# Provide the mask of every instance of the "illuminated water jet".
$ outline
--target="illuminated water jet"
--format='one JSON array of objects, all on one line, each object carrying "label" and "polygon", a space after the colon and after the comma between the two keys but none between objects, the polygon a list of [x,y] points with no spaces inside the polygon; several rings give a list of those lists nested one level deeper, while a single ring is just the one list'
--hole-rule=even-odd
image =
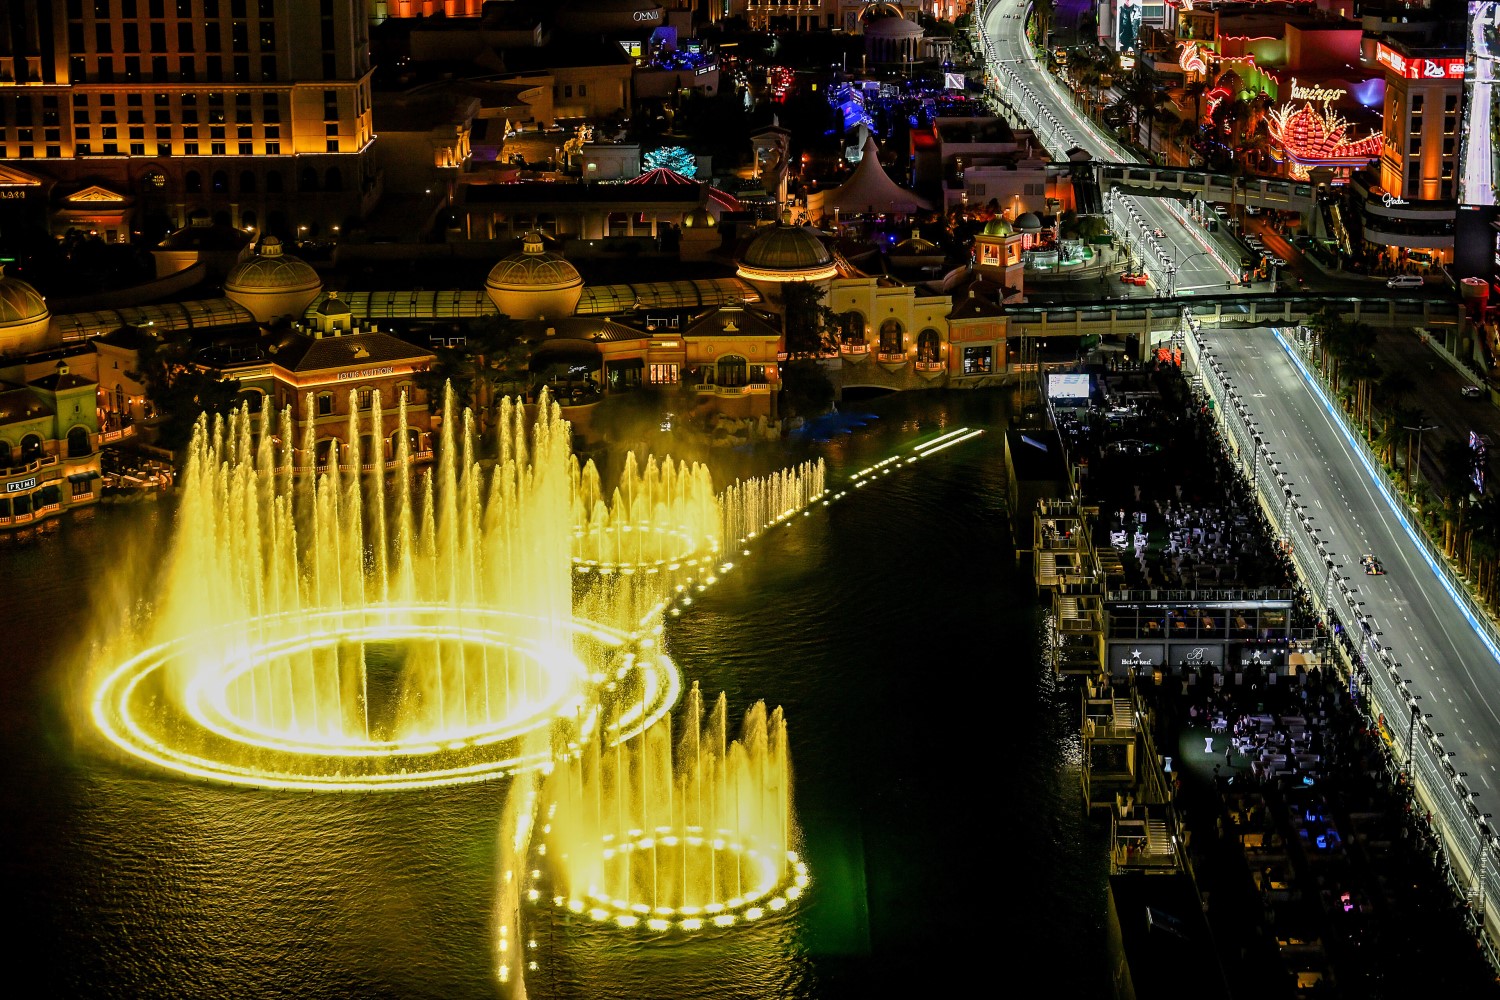
[{"label": "illuminated water jet", "polygon": [[796,831],[792,813],[791,774],[785,719],[779,709],[768,713],[762,701],[747,712],[740,740],[729,743],[727,701],[722,694],[707,714],[697,684],[688,693],[683,731],[674,756],[670,715],[632,739],[592,740],[557,763],[547,787],[553,806],[547,841],[550,884],[535,887],[536,896],[598,921],[655,931],[725,927],[784,906],[808,885],[807,869],[795,852]]},{"label": "illuminated water jet", "polygon": [[[525,749],[527,736],[588,713],[601,694],[630,700],[634,732],[668,712],[682,690],[676,668],[654,645],[653,625],[670,594],[713,577],[722,538],[737,540],[823,493],[821,463],[732,487],[717,497],[705,467],[629,456],[608,501],[593,463],[580,467],[570,450],[571,428],[545,396],[535,408],[506,399],[497,408],[491,459],[479,460],[473,416],[444,403],[437,464],[426,470],[414,464],[407,435],[397,434],[391,463],[380,446],[365,461],[361,440],[385,440],[380,394],[361,410],[353,393],[343,440],[319,441],[316,422],[295,427],[289,412],[241,412],[197,426],[181,485],[182,501],[151,633],[98,685],[92,711],[100,731],[130,754],[197,777],[277,787],[394,788],[485,779],[551,763],[547,749]],[[629,586],[575,585],[574,564],[619,575],[649,568],[654,579]],[[396,427],[408,427],[405,399],[398,401]]]}]

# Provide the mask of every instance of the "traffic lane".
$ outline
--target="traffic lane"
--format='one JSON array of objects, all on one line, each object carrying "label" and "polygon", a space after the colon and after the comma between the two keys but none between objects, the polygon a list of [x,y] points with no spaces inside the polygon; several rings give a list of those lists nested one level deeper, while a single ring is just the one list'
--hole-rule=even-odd
[{"label": "traffic lane", "polygon": [[[1459,753],[1454,765],[1475,774],[1495,773],[1489,748],[1500,746],[1500,667],[1469,626],[1369,476],[1364,474],[1353,449],[1338,431],[1333,419],[1305,389],[1296,419],[1314,428],[1320,420],[1336,439],[1336,461],[1321,463],[1323,468],[1349,467],[1354,476],[1317,477],[1318,466],[1305,467],[1306,482],[1315,483],[1345,542],[1341,546],[1325,535],[1325,543],[1340,554],[1351,587],[1382,635],[1375,637],[1402,666],[1402,676],[1413,678],[1412,693],[1422,695],[1421,709],[1432,714],[1436,730],[1451,734],[1444,746]],[[1367,576],[1357,558],[1367,551],[1381,559],[1388,573],[1382,576]],[[1492,791],[1497,785],[1485,777],[1482,784]]]},{"label": "traffic lane", "polygon": [[[1413,547],[1367,477],[1358,474],[1357,460],[1326,410],[1305,390],[1291,365],[1254,347],[1232,362],[1219,355],[1249,410],[1277,423],[1264,427],[1272,441],[1287,441],[1283,467],[1302,493],[1301,502],[1309,506],[1320,536],[1381,634],[1375,641],[1388,645],[1414,681],[1413,692],[1423,695],[1423,712],[1432,711],[1434,728],[1451,735],[1444,745],[1456,752],[1455,767],[1473,761],[1479,774],[1493,773],[1488,751],[1500,730],[1490,703],[1495,679],[1493,670],[1470,669],[1470,664],[1483,664],[1473,646],[1486,653]],[[1386,562],[1386,576],[1365,577],[1357,555],[1371,550]],[[1285,413],[1262,399],[1285,403]],[[1461,665],[1458,671],[1444,670],[1443,663]]]},{"label": "traffic lane", "polygon": [[[1483,789],[1493,791],[1500,783],[1490,749],[1500,745],[1500,713],[1497,709],[1500,666],[1465,620],[1367,474],[1333,418],[1307,388],[1279,345],[1268,335],[1210,338],[1228,377],[1301,496],[1326,547],[1382,635],[1376,638],[1401,664],[1435,729],[1448,734],[1444,747],[1455,751],[1454,766],[1478,776]],[[1386,576],[1365,576],[1357,558],[1369,551],[1384,561]]]},{"label": "traffic lane", "polygon": [[[1069,134],[1073,143],[1089,151],[1096,159],[1115,160],[1121,157],[1092,123],[1084,120],[1067,100],[1055,91],[1044,68],[1024,52],[1019,36],[1021,23],[1018,17],[1022,4],[1016,2],[994,6],[985,25],[991,51],[1028,84],[1031,99],[1051,113]],[[1190,236],[1181,235],[1183,224],[1164,207],[1154,204],[1157,199],[1139,199],[1142,216],[1173,239],[1178,252],[1172,255],[1175,262],[1187,259],[1195,242]],[[1177,276],[1176,287],[1208,288],[1229,277],[1229,272],[1208,256],[1194,262]],[[1026,94],[1019,94],[1013,99],[1025,106]],[[1002,91],[1011,90],[1002,82]]]},{"label": "traffic lane", "polygon": [[1500,411],[1488,401],[1488,392],[1478,398],[1468,398],[1461,393],[1462,387],[1474,384],[1443,359],[1413,331],[1383,331],[1376,335],[1373,356],[1380,368],[1387,372],[1406,371],[1416,384],[1404,400],[1425,415],[1422,425],[1436,425],[1435,429],[1423,432],[1421,472],[1424,479],[1432,481],[1438,478],[1440,467],[1438,459],[1444,443],[1455,440],[1468,444],[1470,431],[1489,435],[1492,440],[1500,441]]}]

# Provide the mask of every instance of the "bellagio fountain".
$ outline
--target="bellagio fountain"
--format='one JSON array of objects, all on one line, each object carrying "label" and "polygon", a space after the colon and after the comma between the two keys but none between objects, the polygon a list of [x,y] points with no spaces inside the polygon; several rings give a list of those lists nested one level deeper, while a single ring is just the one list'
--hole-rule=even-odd
[{"label": "bellagio fountain", "polygon": [[[127,653],[108,661],[94,690],[91,712],[99,730],[124,753],[188,777],[270,788],[321,791],[397,790],[507,778],[496,948],[499,979],[519,973],[515,926],[525,901],[643,933],[674,933],[756,919],[798,897],[808,876],[797,854],[786,724],[780,712],[753,705],[735,741],[723,697],[706,708],[696,684],[687,686],[660,643],[663,620],[731,567],[750,539],[824,497],[824,471],[820,462],[716,489],[703,465],[629,457],[612,489],[571,453],[571,428],[553,402],[500,404],[491,448],[481,447],[473,414],[445,403],[435,465],[417,465],[402,434],[393,455],[360,453],[363,431],[384,426],[379,396],[362,412],[351,399],[349,426],[319,467],[314,428],[267,409],[199,421],[180,488],[180,507],[147,622]],[[686,690],[684,715],[674,743],[671,714]]]}]

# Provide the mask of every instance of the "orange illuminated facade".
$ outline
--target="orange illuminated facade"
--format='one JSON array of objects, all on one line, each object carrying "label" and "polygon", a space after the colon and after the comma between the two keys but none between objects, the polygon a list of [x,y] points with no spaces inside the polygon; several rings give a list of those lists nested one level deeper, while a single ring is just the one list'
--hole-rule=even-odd
[{"label": "orange illuminated facade", "polygon": [[186,224],[188,212],[201,207],[241,228],[272,229],[289,236],[312,235],[368,210],[380,192],[369,149],[373,140],[366,0],[11,0],[0,7],[0,158],[49,184],[55,201],[94,183],[134,203],[134,228],[148,217],[173,229]]}]

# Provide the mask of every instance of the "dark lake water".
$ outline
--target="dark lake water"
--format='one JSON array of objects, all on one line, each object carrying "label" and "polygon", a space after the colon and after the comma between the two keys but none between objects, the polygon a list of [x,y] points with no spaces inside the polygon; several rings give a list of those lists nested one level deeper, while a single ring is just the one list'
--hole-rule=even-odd
[{"label": "dark lake water", "polygon": [[[1054,997],[1104,996],[1104,849],[1079,810],[1076,694],[1055,690],[1041,660],[1042,614],[1014,563],[1005,511],[1002,448],[1005,396],[975,392],[897,397],[843,407],[880,418],[807,447],[827,458],[833,482],[944,427],[989,426],[993,432],[887,476],[773,535],[668,629],[667,645],[687,680],[727,694],[734,715],[759,698],[787,709],[795,774],[795,802],[814,883],[799,907],[772,921],[683,941],[647,941],[529,913],[524,925],[539,967],[526,978],[527,996],[633,998],[1001,995],[1039,976]],[[31,542],[0,545],[0,574],[11,597],[0,659],[0,744],[6,775],[0,798],[0,864],[10,910],[13,995],[57,997],[497,997],[492,950],[498,827],[505,783],[396,794],[295,794],[196,784],[117,759],[75,718],[88,666],[77,648],[98,604],[115,609],[118,592],[100,594],[90,583],[153,549],[171,512],[165,505],[97,510]]]}]

